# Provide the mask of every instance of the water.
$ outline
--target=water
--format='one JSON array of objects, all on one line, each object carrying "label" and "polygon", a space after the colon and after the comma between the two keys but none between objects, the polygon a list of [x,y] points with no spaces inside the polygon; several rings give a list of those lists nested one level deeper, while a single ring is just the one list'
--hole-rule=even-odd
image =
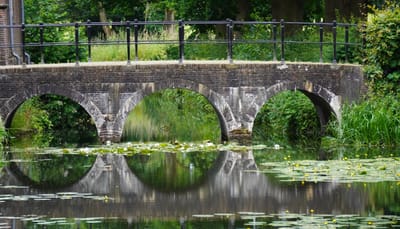
[{"label": "water", "polygon": [[[30,149],[5,153],[0,163],[0,228],[243,228],[318,227],[400,227],[400,168],[398,151],[381,149],[375,151],[338,149],[323,152],[308,150],[300,152],[292,149],[279,147],[219,147],[212,145],[208,148],[200,146],[191,151],[187,145],[158,145],[164,152],[158,152],[155,147],[128,145],[114,146],[96,151],[86,148],[75,151],[67,149],[54,149],[40,150]],[[141,147],[140,152],[132,151]]]}]

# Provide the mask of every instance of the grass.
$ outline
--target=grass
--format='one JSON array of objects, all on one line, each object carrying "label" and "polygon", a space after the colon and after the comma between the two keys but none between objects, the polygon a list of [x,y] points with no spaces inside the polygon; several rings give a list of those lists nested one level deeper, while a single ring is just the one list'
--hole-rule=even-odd
[{"label": "grass", "polygon": [[[122,61],[127,60],[127,47],[125,43],[125,36],[122,32],[122,34],[116,35],[108,40],[108,42],[116,43],[112,45],[94,45],[92,49],[92,61]],[[151,37],[146,35],[142,35],[139,39],[142,43],[138,45],[138,60],[167,60],[167,50],[172,46],[168,44],[152,43],[151,42],[159,40],[164,40],[163,36],[157,36],[155,35]],[[130,56],[131,60],[135,60],[135,46],[131,44],[131,51]],[[97,42],[103,42],[102,40]]]},{"label": "grass", "polygon": [[353,144],[361,146],[392,146],[400,144],[400,110],[399,112],[400,103],[398,96],[386,95],[387,96],[370,98],[358,104],[348,104],[343,107],[341,124],[337,123],[331,124],[331,128],[335,130],[337,137],[342,143],[349,144]]},{"label": "grass", "polygon": [[184,89],[168,89],[163,91],[155,93],[147,97],[141,102],[136,107],[129,115],[124,128],[123,137],[123,141],[195,141],[210,140],[217,143],[221,138],[219,122],[214,109],[207,99],[195,92]]}]

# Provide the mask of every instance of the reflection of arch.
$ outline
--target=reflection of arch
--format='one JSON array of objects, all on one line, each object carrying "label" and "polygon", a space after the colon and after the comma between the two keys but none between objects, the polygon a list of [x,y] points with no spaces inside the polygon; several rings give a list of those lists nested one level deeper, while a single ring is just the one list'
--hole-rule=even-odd
[{"label": "reflection of arch", "polygon": [[[15,161],[11,161],[7,167],[10,170],[14,177],[25,185],[27,185],[42,189],[59,189],[67,187],[72,185],[78,182],[85,177],[88,172],[95,163],[95,157],[91,155],[67,154],[62,157],[60,157],[54,154],[37,154],[34,156],[40,158],[35,158],[36,162],[34,163],[38,163],[45,162],[46,168],[50,168],[51,173],[48,171],[43,172],[42,167],[36,167],[36,169],[29,167],[29,172],[24,171],[25,162],[21,164]],[[72,157],[79,157],[78,160],[74,160],[74,168],[69,168],[64,165],[69,165],[68,160]],[[39,182],[34,180],[29,173],[33,170],[35,175],[41,177]],[[9,160],[13,159],[12,154],[9,154]],[[48,177],[42,178],[43,175],[51,175]],[[68,168],[65,170],[59,170],[62,168]],[[85,166],[90,165],[90,168]],[[51,162],[50,166],[47,165]],[[30,160],[34,161],[33,159]]]},{"label": "reflection of arch", "polygon": [[217,115],[220,124],[221,132],[221,140],[224,141],[228,140],[228,130],[227,125],[229,125],[229,122],[234,122],[234,116],[232,111],[230,107],[223,97],[203,84],[199,84],[194,82],[182,79],[175,79],[173,80],[169,80],[161,81],[152,86],[156,86],[149,90],[145,89],[136,91],[134,94],[124,101],[124,103],[116,117],[115,129],[122,133],[123,126],[130,111],[146,96],[157,91],[168,89],[179,89],[177,88],[187,89],[198,93],[204,96],[209,102],[213,107]]},{"label": "reflection of arch", "polygon": [[[183,156],[180,161],[178,157],[175,157],[178,153],[161,152],[154,152],[150,155],[146,154],[137,154],[130,156],[125,156],[125,162],[131,172],[140,182],[146,188],[155,190],[161,193],[181,193],[196,190],[201,187],[202,187],[220,171],[220,165],[219,161],[224,158],[222,153],[218,152],[203,152],[201,156],[201,152],[195,152],[179,153]],[[159,164],[154,164],[155,161],[160,162]],[[205,157],[200,159],[198,156]],[[198,158],[199,159],[201,160],[199,164]]]},{"label": "reflection of arch", "polygon": [[20,105],[27,100],[33,97],[47,94],[51,94],[63,96],[68,98],[72,100],[78,104],[83,107],[90,116],[95,123],[98,134],[102,125],[105,121],[100,111],[96,105],[82,94],[76,91],[69,89],[65,87],[53,86],[48,86],[43,89],[39,88],[37,90],[31,89],[26,89],[21,93],[16,94],[7,101],[8,106],[2,106],[10,109],[6,111],[1,111],[5,118],[5,127],[10,127],[14,115]]},{"label": "reflection of arch", "polygon": [[340,98],[332,92],[325,88],[317,84],[313,84],[313,83],[309,81],[300,82],[292,82],[284,81],[267,88],[263,97],[256,106],[252,108],[256,110],[256,116],[260,110],[265,103],[271,98],[279,93],[284,91],[291,90],[295,91],[298,90],[300,91],[309,98],[315,107],[321,124],[322,130],[328,122],[330,118],[332,113],[340,120]]}]

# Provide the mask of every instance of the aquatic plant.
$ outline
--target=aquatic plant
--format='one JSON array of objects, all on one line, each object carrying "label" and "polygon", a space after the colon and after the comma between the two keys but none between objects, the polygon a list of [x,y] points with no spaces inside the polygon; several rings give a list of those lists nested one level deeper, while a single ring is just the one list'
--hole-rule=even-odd
[{"label": "aquatic plant", "polygon": [[364,182],[372,183],[385,181],[398,182],[400,181],[400,162],[399,158],[386,158],[364,159],[352,159],[344,158],[340,160],[331,160],[323,161],[309,160],[293,161],[289,160],[281,162],[265,162],[260,165],[262,172],[267,173],[275,174],[280,180],[289,182],[293,181],[302,182],[325,182],[352,183],[357,182],[366,183]]}]

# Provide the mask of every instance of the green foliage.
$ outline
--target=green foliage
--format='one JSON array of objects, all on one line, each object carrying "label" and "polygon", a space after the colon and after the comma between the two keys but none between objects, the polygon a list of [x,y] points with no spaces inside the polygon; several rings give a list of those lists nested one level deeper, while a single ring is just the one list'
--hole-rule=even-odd
[{"label": "green foliage", "polygon": [[40,108],[49,113],[49,119],[52,125],[51,127],[51,131],[53,138],[51,145],[63,145],[71,143],[84,143],[84,144],[97,142],[97,130],[92,119],[82,106],[68,98],[56,95],[44,95],[39,98],[41,103]]},{"label": "green foliage", "polygon": [[365,70],[373,85],[376,81],[396,82],[400,82],[400,24],[400,5],[394,1],[388,1],[385,6],[381,9],[372,8],[373,12],[370,16],[365,29],[366,37],[365,57],[364,61],[366,65]]},{"label": "green foliage", "polygon": [[[66,43],[65,46],[52,46],[44,48],[44,60],[46,63],[73,62],[75,61],[75,47],[72,45],[75,38],[75,29],[72,25],[71,27],[49,27],[44,30],[43,39],[44,43],[49,42],[61,42]],[[43,0],[36,1],[30,0],[25,0],[25,6],[26,24],[53,23],[64,23],[69,22],[70,19],[68,14],[61,8],[58,0],[49,0],[51,1]],[[29,43],[33,42],[38,43],[40,42],[40,33],[39,28],[26,27],[26,42]],[[27,47],[27,52],[31,55],[31,60],[35,63],[41,62],[41,55],[40,48],[36,46],[37,47]],[[84,47],[79,47],[79,55],[81,60],[86,58],[86,51]],[[85,41],[85,33],[82,27],[80,30],[80,39]]]},{"label": "green foliage", "polygon": [[87,113],[80,105],[65,97],[54,95],[44,95],[39,97],[35,97],[24,102],[17,111],[13,119],[11,126],[11,135],[19,138],[15,139],[20,141],[19,137],[28,136],[33,135],[33,142],[30,136],[28,144],[40,146],[59,146],[67,144],[80,143],[94,143],[97,139],[97,131],[91,118]]},{"label": "green foliage", "polygon": [[[155,44],[154,41],[161,41],[165,39],[165,35],[156,33],[150,35],[146,32],[143,32],[138,39],[143,43],[138,45],[138,60],[164,60],[168,59],[168,49],[173,46],[169,44]],[[118,45],[112,44],[114,45],[96,45],[92,47],[92,61],[127,61],[127,46],[122,44]],[[107,42],[117,43],[122,42],[126,40],[126,33],[124,32],[114,33],[114,36],[107,39]],[[131,60],[135,60],[135,48],[132,44],[131,49]]]},{"label": "green foliage", "polygon": [[[273,25],[254,25],[241,28],[242,33],[241,38],[244,42],[242,43],[234,44],[234,59],[249,60],[273,60],[274,49],[273,40]],[[299,27],[300,26],[287,26],[284,28],[289,28],[292,32],[285,37],[285,61],[303,61],[320,62],[319,27],[309,25]],[[332,62],[333,58],[333,47],[332,42],[333,38],[332,31],[328,31],[325,27],[324,31],[322,53],[322,62]],[[344,45],[337,45],[337,62],[346,62],[346,55],[348,62],[358,62],[357,56],[358,50],[355,46],[349,46],[347,52]],[[355,43],[360,42],[359,33],[356,27],[349,27],[349,43]],[[280,31],[279,26],[277,26],[276,43],[276,56],[277,60],[282,60],[281,52]],[[337,42],[343,44],[345,41],[345,27],[337,27]]]},{"label": "green foliage", "polygon": [[149,155],[138,154],[128,158],[128,165],[132,170],[141,180],[143,182],[159,190],[166,191],[183,191],[198,185],[204,181],[209,170],[213,164],[218,154],[215,152],[192,152],[186,153],[178,152],[174,153],[156,152]]},{"label": "green foliage", "polygon": [[250,14],[250,18],[257,21],[270,21],[272,16],[271,7],[271,0],[266,0],[268,1],[262,0],[252,0],[250,1],[252,8],[252,10]]},{"label": "green foliage", "polygon": [[0,146],[2,146],[4,140],[7,134],[5,130],[3,122],[1,118],[0,119]]},{"label": "green foliage", "polygon": [[28,100],[21,105],[16,112],[14,116],[11,124],[10,135],[14,137],[21,138],[24,136],[29,136],[33,133],[34,138],[30,138],[30,144],[39,145],[43,145],[47,146],[49,141],[50,141],[50,137],[46,136],[46,132],[52,128],[52,124],[49,118],[49,113],[44,110],[40,110],[40,102],[38,96]]},{"label": "green foliage", "polygon": [[340,123],[331,124],[336,130],[336,136],[340,139],[342,143],[351,144],[373,146],[382,146],[397,145],[400,141],[400,109],[399,111],[400,104],[399,96],[389,95],[382,97],[372,97],[362,103],[356,104],[344,105],[342,113],[342,119]]},{"label": "green foliage", "polygon": [[262,108],[260,112],[257,116],[254,122],[253,135],[254,140],[259,141],[268,141],[276,144],[280,144],[284,145],[288,142],[296,143],[300,143],[303,141],[309,141],[313,139],[317,140],[320,136],[320,123],[314,107],[310,100],[300,92],[295,92],[287,91],[279,94],[270,99]]},{"label": "green foliage", "polygon": [[62,155],[48,154],[33,154],[31,152],[23,154],[26,155],[17,159],[36,161],[28,166],[19,163],[13,164],[31,184],[37,187],[50,188],[54,189],[68,186],[80,180],[92,166],[96,158],[94,155],[89,156],[85,155],[70,155],[66,154]]},{"label": "green foliage", "polygon": [[173,140],[188,141],[198,141],[203,140],[220,141],[220,133],[219,122],[213,107],[203,96],[191,91],[184,89],[168,89],[163,91],[154,93],[154,94],[145,98],[130,114],[124,128],[123,139],[126,141],[132,141],[136,140],[145,141],[169,141]]}]

